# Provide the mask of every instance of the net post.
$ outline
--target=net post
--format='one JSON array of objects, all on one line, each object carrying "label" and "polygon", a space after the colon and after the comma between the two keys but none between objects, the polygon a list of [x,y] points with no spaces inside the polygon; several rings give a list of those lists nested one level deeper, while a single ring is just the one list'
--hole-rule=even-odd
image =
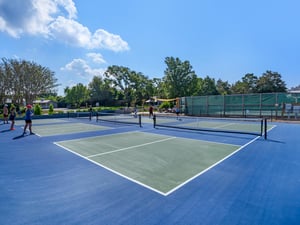
[{"label": "net post", "polygon": [[98,122],[98,118],[99,114],[97,110],[96,115],[96,122]]},{"label": "net post", "polygon": [[153,126],[155,129],[156,125],[156,115],[154,115],[153,118]]},{"label": "net post", "polygon": [[264,125],[264,119],[261,119],[260,122],[261,123],[260,128],[261,128],[260,135],[261,137],[264,133],[263,134],[264,131],[264,127],[263,129]]},{"label": "net post", "polygon": [[264,139],[267,139],[267,118],[265,118],[264,121]]},{"label": "net post", "polygon": [[141,118],[141,114],[138,115],[139,122],[139,126],[142,127]]}]

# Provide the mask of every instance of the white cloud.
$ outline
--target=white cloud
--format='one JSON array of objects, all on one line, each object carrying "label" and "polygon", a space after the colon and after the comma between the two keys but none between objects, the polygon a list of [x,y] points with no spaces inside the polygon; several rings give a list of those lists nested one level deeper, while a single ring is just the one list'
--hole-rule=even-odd
[{"label": "white cloud", "polygon": [[69,15],[68,18],[76,18],[77,16],[77,10],[75,4],[72,0],[55,0],[58,4],[59,5],[63,6],[63,8],[67,11]]},{"label": "white cloud", "polygon": [[69,19],[59,16],[56,20],[49,25],[49,27],[50,33],[53,38],[70,45],[82,47],[87,47],[88,44],[90,40],[91,34],[88,28],[77,22],[75,20]]},{"label": "white cloud", "polygon": [[69,74],[71,74],[84,79],[84,80],[88,82],[91,81],[94,76],[101,76],[104,74],[105,70],[104,68],[97,68],[95,69],[91,68],[87,61],[86,61],[82,59],[73,59],[70,63],[66,64],[61,70],[66,72]]},{"label": "white cloud", "polygon": [[21,1],[17,0],[11,0],[9,1],[0,1],[0,31],[6,32],[10,35],[14,37],[18,37],[23,34],[26,33],[33,35],[40,34],[46,35],[48,32],[47,24],[53,20],[51,15],[57,12],[57,10],[55,2],[50,0],[25,0]]},{"label": "white cloud", "polygon": [[12,0],[8,1],[0,0],[0,31],[7,33],[13,37],[17,38],[25,34],[34,35],[40,35],[51,38],[63,43],[66,43],[70,45],[90,49],[106,49],[114,51],[122,51],[129,50],[128,43],[123,40],[120,36],[101,29],[96,30],[93,35],[87,26],[85,26],[76,21],[77,11],[73,0]]},{"label": "white cloud", "polygon": [[98,64],[102,64],[106,63],[105,59],[103,57],[100,53],[88,53],[86,54],[88,58],[91,58],[93,62]]},{"label": "white cloud", "polygon": [[112,34],[102,29],[98,29],[93,35],[91,38],[91,48],[103,48],[110,49],[114,51],[118,51],[129,50],[129,48],[128,44],[124,41],[123,41],[119,35]]}]

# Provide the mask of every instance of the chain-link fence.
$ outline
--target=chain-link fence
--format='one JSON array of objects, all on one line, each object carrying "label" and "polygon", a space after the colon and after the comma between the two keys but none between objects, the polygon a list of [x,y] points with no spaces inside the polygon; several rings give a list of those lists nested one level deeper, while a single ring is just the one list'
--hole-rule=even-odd
[{"label": "chain-link fence", "polygon": [[199,96],[183,97],[180,99],[181,109],[186,115],[197,116],[206,116],[229,117],[266,117],[278,119],[300,119],[300,93],[259,93],[257,94],[249,94],[227,95]]}]

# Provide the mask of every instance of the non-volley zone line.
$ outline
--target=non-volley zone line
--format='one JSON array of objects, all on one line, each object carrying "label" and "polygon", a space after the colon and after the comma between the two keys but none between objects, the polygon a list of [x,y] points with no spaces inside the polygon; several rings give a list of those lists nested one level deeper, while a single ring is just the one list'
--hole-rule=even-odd
[{"label": "non-volley zone line", "polygon": [[[226,144],[185,138],[142,132],[130,132],[75,140],[64,141],[55,143],[57,145],[106,169],[165,196],[171,193],[181,187],[242,149],[245,146]],[[257,139],[253,139],[252,142]]]}]

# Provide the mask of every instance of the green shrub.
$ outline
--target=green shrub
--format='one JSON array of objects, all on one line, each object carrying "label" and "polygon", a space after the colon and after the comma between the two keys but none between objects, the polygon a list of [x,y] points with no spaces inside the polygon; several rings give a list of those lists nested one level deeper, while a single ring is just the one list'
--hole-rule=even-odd
[{"label": "green shrub", "polygon": [[170,102],[163,102],[159,105],[159,109],[169,110],[167,109],[171,108],[171,106]]},{"label": "green shrub", "polygon": [[37,115],[41,115],[42,113],[42,109],[40,105],[39,104],[35,104],[34,107],[34,114]]},{"label": "green shrub", "polygon": [[50,104],[49,107],[48,114],[51,115],[54,113],[54,108],[53,104]]}]

